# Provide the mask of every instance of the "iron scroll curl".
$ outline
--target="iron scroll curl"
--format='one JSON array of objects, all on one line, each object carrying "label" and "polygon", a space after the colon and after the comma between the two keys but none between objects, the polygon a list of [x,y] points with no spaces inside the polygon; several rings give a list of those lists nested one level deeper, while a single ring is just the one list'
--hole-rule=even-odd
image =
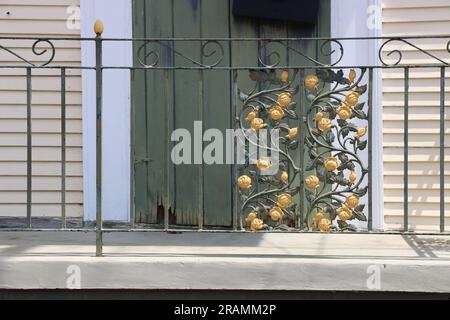
[{"label": "iron scroll curl", "polygon": [[[34,41],[31,47],[32,53],[36,56],[41,56],[50,51],[50,55],[48,59],[42,63],[38,64],[34,63],[28,59],[25,58],[20,55],[12,50],[4,46],[0,45],[0,50],[4,50],[14,56],[20,60],[33,67],[44,67],[50,64],[54,59],[56,51],[54,44],[48,39],[38,39]],[[48,45],[51,48],[47,49],[43,48],[37,48],[44,44]]]},{"label": "iron scroll curl", "polygon": [[[184,59],[201,68],[212,68],[218,66],[224,58],[224,49],[222,44],[216,40],[206,40],[202,42],[200,53],[200,60],[188,56],[178,50],[174,49],[174,46],[163,41],[159,40],[148,40],[141,44],[136,52],[139,65],[146,68],[154,68],[160,66],[161,60],[159,49],[163,48],[168,50],[168,52],[172,53]],[[216,56],[215,60],[211,63],[207,64],[203,62],[203,58],[210,58]],[[147,50],[150,45],[156,45],[160,48],[151,48],[149,52]]]}]

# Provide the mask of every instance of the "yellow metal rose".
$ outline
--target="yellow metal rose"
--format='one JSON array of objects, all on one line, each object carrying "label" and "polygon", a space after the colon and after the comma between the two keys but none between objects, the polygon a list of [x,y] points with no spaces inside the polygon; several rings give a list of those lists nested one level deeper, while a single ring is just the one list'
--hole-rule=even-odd
[{"label": "yellow metal rose", "polygon": [[313,90],[317,88],[319,83],[319,78],[315,75],[308,75],[307,77],[306,75],[304,82],[305,88],[309,90]]},{"label": "yellow metal rose", "polygon": [[318,225],[319,230],[322,232],[329,232],[331,228],[332,223],[329,219],[323,218],[325,219],[321,219]]},{"label": "yellow metal rose", "polygon": [[318,123],[319,121],[320,123],[320,121],[324,116],[323,112],[318,112],[317,114],[316,112],[315,119]]},{"label": "yellow metal rose", "polygon": [[250,111],[245,119],[246,121],[251,122],[257,117],[257,113],[255,111],[251,111],[251,113]]},{"label": "yellow metal rose", "polygon": [[258,169],[262,170],[266,170],[270,168],[271,166],[271,162],[269,160],[265,159],[259,159],[261,160],[257,160],[256,164],[258,168]]},{"label": "yellow metal rose", "polygon": [[322,118],[318,123],[318,127],[321,132],[324,132],[332,128],[332,121],[330,119],[326,118]]},{"label": "yellow metal rose", "polygon": [[270,218],[274,221],[280,221],[283,217],[283,212],[281,208],[277,207],[273,207],[269,212],[269,214]]},{"label": "yellow metal rose", "polygon": [[357,139],[358,138],[363,138],[361,137],[365,136],[366,132],[367,132],[367,128],[364,127],[359,129],[358,130],[356,134]]},{"label": "yellow metal rose", "polygon": [[340,119],[345,120],[346,120],[350,119],[352,115],[352,111],[350,107],[346,105],[342,105],[337,111],[338,116],[339,114]]},{"label": "yellow metal rose", "polygon": [[270,109],[269,114],[272,119],[276,121],[283,119],[284,115],[285,115],[283,109],[279,106],[275,106]]},{"label": "yellow metal rose", "polygon": [[352,92],[346,96],[345,103],[349,106],[355,106],[359,101],[359,94],[356,92]]},{"label": "yellow metal rose", "polygon": [[285,184],[289,182],[289,174],[285,171],[283,172],[282,173],[280,177],[280,181]]},{"label": "yellow metal rose", "polygon": [[280,107],[284,108],[288,106],[292,102],[292,98],[291,94],[287,92],[282,92],[278,97],[277,102]]},{"label": "yellow metal rose", "polygon": [[245,220],[247,223],[251,224],[252,221],[257,218],[257,214],[256,212],[252,212],[250,213],[249,213]]},{"label": "yellow metal rose", "polygon": [[286,70],[282,70],[280,76],[280,78],[281,82],[286,83],[289,81],[289,72]]},{"label": "yellow metal rose", "polygon": [[352,209],[359,205],[359,197],[356,196],[356,195],[352,195],[348,197],[347,196],[345,204],[347,207]]},{"label": "yellow metal rose", "polygon": [[244,189],[248,189],[252,187],[252,181],[250,177],[246,175],[245,175],[238,177],[238,184],[239,188]]},{"label": "yellow metal rose", "polygon": [[349,180],[348,178],[350,185],[353,185],[355,182],[357,178],[357,173],[355,171],[351,171],[349,175]]},{"label": "yellow metal rose", "polygon": [[256,218],[254,219],[253,219],[250,226],[251,230],[255,232],[261,230],[263,228],[264,224],[264,223],[261,219],[257,218]]},{"label": "yellow metal rose", "polygon": [[320,181],[318,177],[314,175],[310,175],[312,176],[308,176],[305,180],[305,184],[308,188],[312,189],[316,189],[320,187]]},{"label": "yellow metal rose", "polygon": [[285,193],[278,196],[277,197],[277,206],[283,209],[284,209],[290,206],[292,202],[292,196],[289,194]]},{"label": "yellow metal rose", "polygon": [[336,157],[330,157],[324,160],[324,166],[328,172],[330,172],[334,171],[339,167],[339,163]]},{"label": "yellow metal rose", "polygon": [[356,71],[353,69],[351,69],[349,73],[348,80],[349,78],[350,83],[353,83],[356,78]]},{"label": "yellow metal rose", "polygon": [[318,226],[320,221],[325,218],[324,212],[320,209],[321,210],[318,210],[314,217],[314,221],[316,226]]},{"label": "yellow metal rose", "polygon": [[341,221],[346,222],[344,221],[350,220],[353,214],[351,210],[349,208],[345,207],[342,207],[338,209],[338,215]]},{"label": "yellow metal rose", "polygon": [[264,121],[263,119],[259,118],[254,118],[251,123],[251,125],[252,129],[257,130],[261,129],[265,126]]},{"label": "yellow metal rose", "polygon": [[298,132],[298,128],[297,127],[295,128],[291,128],[288,133],[287,137],[292,140],[293,139],[297,136]]}]

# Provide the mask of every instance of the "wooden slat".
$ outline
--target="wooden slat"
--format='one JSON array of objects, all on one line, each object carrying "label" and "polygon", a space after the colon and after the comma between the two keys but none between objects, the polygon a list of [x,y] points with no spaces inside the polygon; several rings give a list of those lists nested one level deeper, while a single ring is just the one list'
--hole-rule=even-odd
[{"label": "wooden slat", "polygon": [[[58,202],[58,204],[33,204],[32,209],[32,217],[60,217],[61,213],[61,206]],[[0,204],[0,216],[25,217],[26,215],[26,204]],[[66,208],[66,213],[67,217],[83,217],[83,206],[80,204],[68,204]]]},{"label": "wooden slat", "polygon": [[[199,165],[181,165],[176,167],[176,179],[175,183],[176,201],[176,223],[186,225],[198,225],[198,211],[203,209],[203,205],[199,203],[200,192],[199,185],[203,179],[199,174]],[[175,77],[175,128],[183,128],[188,130],[194,138],[194,121],[202,120],[202,115],[199,111],[199,92],[198,71],[193,71],[177,70]],[[201,8],[199,0],[192,1],[173,1],[173,12],[174,37],[200,37],[201,27]],[[175,49],[195,60],[200,62],[200,49],[199,44],[179,42],[175,44]],[[190,62],[176,54],[174,62],[177,66],[193,66]]]},{"label": "wooden slat", "polygon": [[[7,191],[26,191],[26,176],[0,176],[0,190],[4,192]],[[59,177],[45,177],[40,176],[36,177],[33,177],[33,183],[32,185],[33,191],[57,191],[61,190],[61,185]],[[67,189],[69,191],[82,191],[83,182],[82,181],[82,177],[68,177],[66,181]]]},{"label": "wooden slat", "polygon": [[[232,226],[232,187],[231,165],[205,165],[203,169],[204,175],[204,221],[205,225]],[[204,74],[204,105],[203,118],[204,130],[211,128],[219,129],[225,135],[226,130],[231,127],[231,90],[231,81],[229,71],[206,71]],[[228,1],[218,0],[209,0],[207,1],[201,1],[202,6],[201,10],[202,14],[202,37],[229,37],[229,18],[231,14]],[[224,52],[223,60],[220,66],[226,66],[230,64],[230,48],[226,42],[223,42]],[[209,59],[205,59],[205,63],[210,63],[214,60]],[[214,190],[214,192],[208,192],[208,190]],[[216,12],[216,14],[211,14],[211,12]]]},{"label": "wooden slat", "polygon": [[[51,162],[39,162],[35,161],[32,168],[33,176],[60,176],[61,172],[59,162],[49,163]],[[2,161],[0,164],[0,176],[26,176],[26,162],[12,162]],[[66,176],[71,177],[83,177],[83,169],[82,162],[68,162],[66,165]]]}]

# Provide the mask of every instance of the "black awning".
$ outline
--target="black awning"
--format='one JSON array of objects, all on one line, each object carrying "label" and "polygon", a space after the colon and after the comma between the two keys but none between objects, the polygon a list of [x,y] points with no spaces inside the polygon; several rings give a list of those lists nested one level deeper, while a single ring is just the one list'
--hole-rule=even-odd
[{"label": "black awning", "polygon": [[233,0],[233,15],[237,16],[252,17],[287,21],[291,21],[315,24],[319,8],[319,0]]}]

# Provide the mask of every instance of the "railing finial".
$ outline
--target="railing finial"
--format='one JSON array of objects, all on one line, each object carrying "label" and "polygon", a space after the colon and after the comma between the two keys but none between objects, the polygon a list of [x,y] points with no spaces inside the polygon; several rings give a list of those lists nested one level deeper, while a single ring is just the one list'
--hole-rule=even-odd
[{"label": "railing finial", "polygon": [[94,26],[94,31],[99,37],[104,31],[104,25],[102,21],[100,20],[96,20]]}]

